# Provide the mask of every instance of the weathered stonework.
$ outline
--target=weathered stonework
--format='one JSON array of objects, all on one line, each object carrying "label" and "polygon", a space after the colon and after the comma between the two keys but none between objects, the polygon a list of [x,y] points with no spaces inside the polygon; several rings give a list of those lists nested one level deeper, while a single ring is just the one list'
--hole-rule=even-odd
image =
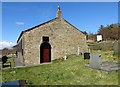
[{"label": "weathered stonework", "polygon": [[113,48],[114,52],[114,55],[118,55],[116,56],[120,57],[120,40],[116,41],[115,40]]},{"label": "weathered stonework", "polygon": [[22,41],[22,47],[23,55],[20,54],[20,52],[18,52],[18,57],[23,59],[23,65],[27,66],[30,65],[36,65],[40,64],[40,46],[42,42],[42,37],[44,36],[48,36],[49,38],[49,42],[52,48],[51,49],[51,60],[57,59],[62,57],[66,55],[75,54],[77,54],[78,47],[80,47],[80,52],[84,53],[85,52],[87,51],[86,36],[81,32],[73,26],[70,24],[64,19],[60,17],[58,17],[45,23],[37,26],[29,30],[27,30],[23,32],[18,40],[18,44],[20,44],[21,39]]}]

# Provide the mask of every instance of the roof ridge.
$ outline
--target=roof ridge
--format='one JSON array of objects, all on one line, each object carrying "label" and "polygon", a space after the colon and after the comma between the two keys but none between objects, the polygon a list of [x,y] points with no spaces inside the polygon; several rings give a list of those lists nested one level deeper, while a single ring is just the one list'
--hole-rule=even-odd
[{"label": "roof ridge", "polygon": [[62,19],[73,27],[80,32],[84,34],[84,33],[74,26],[63,18],[56,18],[52,19],[48,21],[44,22],[33,27],[25,30],[21,32],[21,33],[17,41],[17,44],[19,40],[23,33],[34,29],[37,27],[41,26],[45,24],[53,21],[57,19]]},{"label": "roof ridge", "polygon": [[83,34],[84,34],[84,33],[73,25],[63,18],[62,19],[73,27],[77,30]]},{"label": "roof ridge", "polygon": [[21,33],[17,41],[17,44],[19,40],[23,33],[34,29],[37,27],[41,26],[45,24],[55,20],[59,18],[55,18],[53,19],[52,19],[48,21],[42,23],[30,28],[23,31]]}]

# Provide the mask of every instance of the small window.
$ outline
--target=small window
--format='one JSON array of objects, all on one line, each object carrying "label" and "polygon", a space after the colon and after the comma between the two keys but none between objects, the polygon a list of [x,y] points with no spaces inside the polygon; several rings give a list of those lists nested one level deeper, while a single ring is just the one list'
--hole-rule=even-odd
[{"label": "small window", "polygon": [[49,37],[45,36],[43,36],[43,42],[49,42]]}]

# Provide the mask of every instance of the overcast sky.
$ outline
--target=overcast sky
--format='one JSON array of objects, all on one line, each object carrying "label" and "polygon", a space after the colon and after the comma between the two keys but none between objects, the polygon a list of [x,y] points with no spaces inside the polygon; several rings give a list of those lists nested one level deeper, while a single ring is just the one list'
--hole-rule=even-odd
[{"label": "overcast sky", "polygon": [[3,43],[3,42],[8,44],[8,43],[12,44],[10,43],[16,44],[16,42],[19,36],[22,31],[30,28],[47,21],[52,19],[55,18],[57,9],[57,7],[59,4],[62,12],[62,17],[77,28],[82,31],[85,31],[89,33],[97,33],[98,30],[100,25],[102,25],[106,26],[113,23],[117,23],[118,21],[118,3],[116,2],[15,2],[3,2],[2,5],[2,37],[0,40],[0,45],[3,44],[3,46],[0,46],[1,47],[5,47]]}]

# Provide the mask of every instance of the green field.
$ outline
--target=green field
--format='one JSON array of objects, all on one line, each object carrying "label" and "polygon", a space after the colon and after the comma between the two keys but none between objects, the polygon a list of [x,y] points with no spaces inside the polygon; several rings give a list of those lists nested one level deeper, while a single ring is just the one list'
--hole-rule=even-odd
[{"label": "green field", "polygon": [[[105,71],[92,69],[84,66],[84,64],[89,61],[84,61],[83,56],[70,55],[67,60],[61,61],[63,60],[53,60],[51,64],[47,64],[31,67],[22,68],[10,69],[6,69],[2,70],[2,81],[4,82],[8,81],[21,80],[27,80],[28,84],[35,85],[118,85],[118,73],[120,73],[120,71],[116,71],[108,72]],[[102,60],[105,61],[117,61],[118,59],[118,57],[116,56],[112,56],[113,51],[91,51],[92,53],[96,52],[102,54]]]}]

